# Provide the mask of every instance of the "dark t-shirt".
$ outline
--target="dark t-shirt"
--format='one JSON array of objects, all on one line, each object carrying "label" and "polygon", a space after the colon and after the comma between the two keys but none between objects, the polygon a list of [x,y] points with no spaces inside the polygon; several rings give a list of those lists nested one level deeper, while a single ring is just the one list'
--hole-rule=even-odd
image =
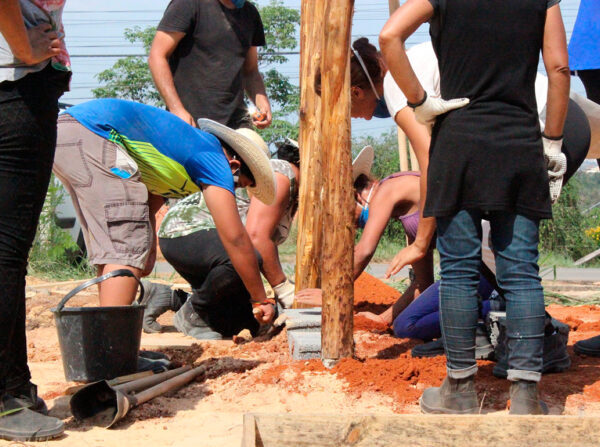
[{"label": "dark t-shirt", "polygon": [[424,216],[450,216],[463,209],[478,209],[484,211],[505,211],[537,218],[551,217],[548,181],[537,112],[534,85],[545,26],[546,9],[554,4],[556,0],[507,0],[486,2],[484,6],[471,0],[429,0],[435,9],[430,28],[433,46],[438,58],[441,96],[446,100],[464,97],[471,99],[467,106],[437,117],[432,133],[427,195]]},{"label": "dark t-shirt", "polygon": [[186,33],[169,59],[175,87],[184,106],[194,119],[209,118],[236,128],[247,114],[244,103],[243,80],[242,70],[249,47],[266,45],[263,27],[258,11],[254,5],[247,1],[242,8],[231,10],[222,5],[219,0],[171,0],[158,27],[158,31]]}]

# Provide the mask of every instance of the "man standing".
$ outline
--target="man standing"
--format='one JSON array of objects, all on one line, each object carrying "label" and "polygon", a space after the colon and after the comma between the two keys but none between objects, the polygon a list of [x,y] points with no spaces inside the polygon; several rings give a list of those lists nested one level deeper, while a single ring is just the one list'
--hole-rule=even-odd
[{"label": "man standing", "polygon": [[[171,0],[160,23],[150,51],[149,66],[156,85],[168,109],[173,113],[194,127],[197,118],[209,118],[233,128],[256,126],[260,128],[269,127],[272,119],[270,106],[261,75],[258,70],[258,58],[257,47],[265,45],[263,25],[258,11],[254,5],[244,0]],[[250,118],[244,103],[244,90],[260,112]]]}]

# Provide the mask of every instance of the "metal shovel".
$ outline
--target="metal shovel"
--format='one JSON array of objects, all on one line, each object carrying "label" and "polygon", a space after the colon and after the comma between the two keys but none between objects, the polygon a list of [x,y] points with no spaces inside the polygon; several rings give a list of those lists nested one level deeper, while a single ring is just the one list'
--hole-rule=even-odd
[{"label": "metal shovel", "polygon": [[116,422],[115,418],[118,412],[118,409],[124,406],[123,401],[128,399],[128,394],[146,389],[190,370],[189,365],[172,370],[118,385],[111,385],[110,381],[101,381],[90,384],[77,391],[72,397],[70,401],[70,405],[71,411],[75,418],[79,420],[94,418],[95,425],[103,426],[107,428]]},{"label": "metal shovel", "polygon": [[[106,382],[96,383],[94,388],[90,387],[86,390],[79,391],[71,400],[70,404],[73,415],[78,419],[97,417],[96,424],[109,428],[126,415],[129,410],[167,392],[180,388],[208,370],[208,365],[203,365],[193,369],[188,366],[114,387],[110,387]],[[144,390],[136,394],[133,392]]]}]

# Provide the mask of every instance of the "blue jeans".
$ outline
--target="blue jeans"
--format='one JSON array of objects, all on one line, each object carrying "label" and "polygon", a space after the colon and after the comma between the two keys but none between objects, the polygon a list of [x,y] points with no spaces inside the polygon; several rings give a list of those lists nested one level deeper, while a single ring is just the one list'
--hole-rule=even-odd
[{"label": "blue jeans", "polygon": [[[428,341],[436,338],[440,338],[441,334],[439,315],[439,295],[440,281],[437,281],[429,287],[397,316],[393,323],[393,329],[395,337],[404,338],[414,338]],[[481,276],[478,288],[479,295],[484,299],[479,310],[481,319],[485,319],[491,309],[491,305],[488,299],[493,292],[493,288],[485,278]]]},{"label": "blue jeans", "polygon": [[484,212],[477,210],[462,210],[453,216],[436,218],[438,235],[437,244],[441,259],[440,320],[445,342],[448,376],[456,379],[471,376],[477,372],[475,357],[475,335],[478,316],[477,291],[479,280],[478,268],[481,257],[481,218],[490,220],[492,243],[496,258],[496,276],[499,287],[503,290],[506,301],[508,362],[508,380],[520,380],[539,381],[541,377],[544,327],[544,299],[538,265],[539,220],[504,212]]}]

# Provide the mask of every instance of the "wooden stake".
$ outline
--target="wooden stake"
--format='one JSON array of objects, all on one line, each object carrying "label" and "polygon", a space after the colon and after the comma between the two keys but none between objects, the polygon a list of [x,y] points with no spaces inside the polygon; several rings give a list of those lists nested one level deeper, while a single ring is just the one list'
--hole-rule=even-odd
[{"label": "wooden stake", "polygon": [[323,295],[322,322],[322,359],[327,366],[331,366],[341,358],[353,356],[353,257],[354,235],[353,215],[354,203],[351,161],[350,86],[349,54],[351,25],[354,0],[321,0],[326,4],[322,22],[328,24],[323,30],[321,70],[322,75],[321,114],[321,127],[323,154],[323,173],[325,184],[324,195],[322,283]]},{"label": "wooden stake", "polygon": [[406,135],[400,127],[397,127],[398,133],[398,143],[399,155],[400,171],[409,171],[408,156],[408,144]]},{"label": "wooden stake", "polygon": [[[314,90],[315,75],[320,64],[324,1],[318,0],[303,0],[301,4],[301,35],[300,86],[301,90],[300,103],[300,130],[299,143],[301,155],[297,245],[296,266],[296,291],[306,288],[317,288],[321,286],[322,213],[321,199],[323,183],[320,127],[321,99]],[[308,307],[295,304],[294,307]]]},{"label": "wooden stake", "polygon": [[390,17],[398,8],[399,8],[400,4],[399,0],[388,0],[389,10]]}]

